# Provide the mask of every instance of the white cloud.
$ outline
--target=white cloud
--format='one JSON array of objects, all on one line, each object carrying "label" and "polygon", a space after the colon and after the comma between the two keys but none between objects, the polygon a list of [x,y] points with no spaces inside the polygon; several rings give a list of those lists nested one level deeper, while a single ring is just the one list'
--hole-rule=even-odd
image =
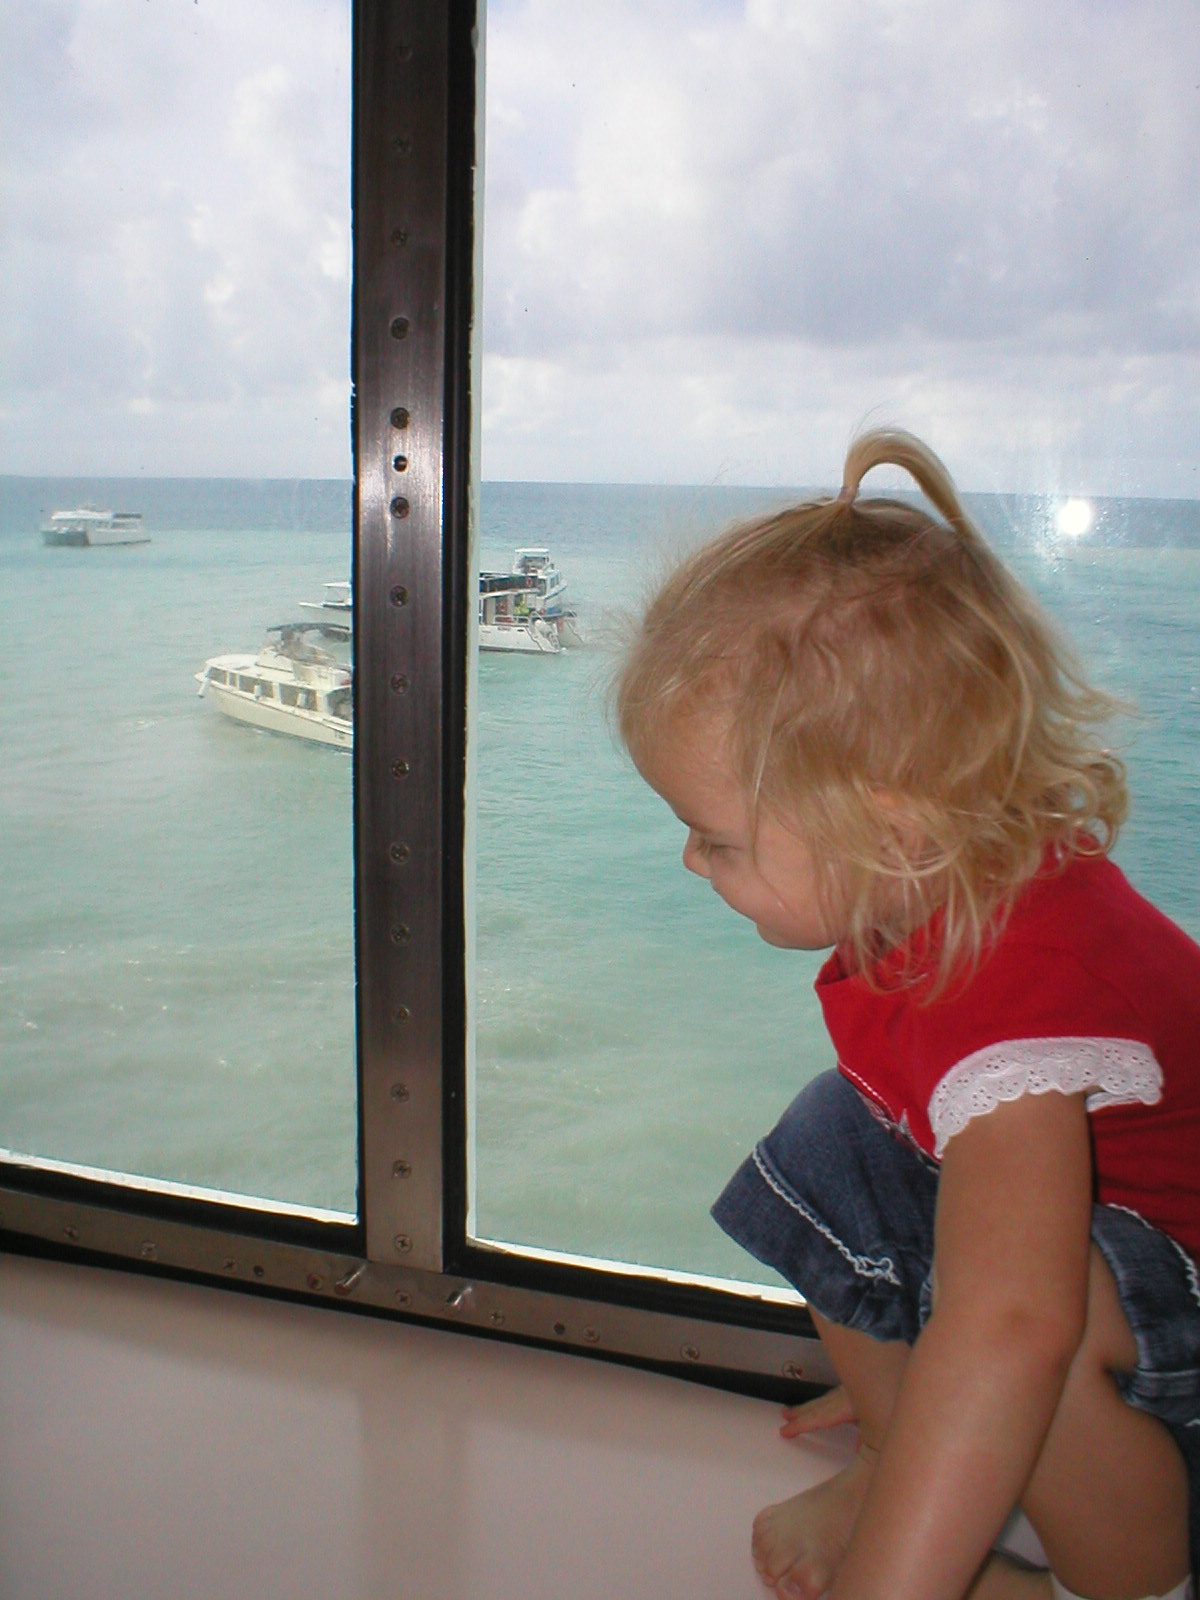
[{"label": "white cloud", "polygon": [[3,91],[11,122],[5,204],[4,385],[8,402],[3,471],[300,474],[348,473],[349,337],[349,9],[339,0],[47,0],[10,19],[21,36],[6,53]]}]

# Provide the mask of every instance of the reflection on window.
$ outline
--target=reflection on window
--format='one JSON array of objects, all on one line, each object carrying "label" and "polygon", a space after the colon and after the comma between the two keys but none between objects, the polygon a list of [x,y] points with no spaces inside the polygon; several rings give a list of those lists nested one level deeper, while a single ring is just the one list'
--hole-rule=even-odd
[{"label": "reflection on window", "polygon": [[[1128,732],[1135,810],[1118,858],[1163,909],[1200,935],[1200,889],[1174,866],[1200,822],[1200,509],[1196,502],[1196,274],[1197,14],[1185,8],[961,8],[760,0],[746,7],[620,1],[599,13],[502,0],[489,8],[480,596],[473,1226],[478,1238],[718,1276],[770,1281],[708,1222],[707,1207],[733,1168],[806,1079],[832,1063],[810,986],[819,959],[769,950],[678,868],[683,831],[615,751],[604,720],[603,685],[621,617],[674,554],[724,525],[788,501],[788,485],[830,488],[855,428],[889,423],[913,428],[943,453],[995,544],[1075,636],[1094,676],[1142,708]],[[521,551],[539,549],[565,580],[552,603],[523,583]]]},{"label": "reflection on window", "polygon": [[344,583],[349,563],[349,17],[340,0],[174,6],[82,0],[72,6],[18,8],[2,73],[10,138],[2,261],[7,379],[0,527],[6,642],[0,657],[0,1147],[21,1156],[346,1214],[356,1208],[350,763],[331,746],[350,743],[346,630],[301,629],[330,581]]}]

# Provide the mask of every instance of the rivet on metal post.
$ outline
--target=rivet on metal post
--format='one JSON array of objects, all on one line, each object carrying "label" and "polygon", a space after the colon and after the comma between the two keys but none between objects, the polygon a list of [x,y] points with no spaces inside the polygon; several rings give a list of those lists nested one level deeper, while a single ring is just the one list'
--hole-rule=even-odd
[{"label": "rivet on metal post", "polygon": [[390,323],[391,336],[397,340],[402,340],[407,337],[411,327],[410,319],[403,316],[396,316]]},{"label": "rivet on metal post", "polygon": [[408,1086],[400,1082],[393,1084],[390,1090],[390,1097],[393,1101],[398,1103],[407,1102],[410,1097],[410,1092]]},{"label": "rivet on metal post", "polygon": [[401,842],[392,844],[389,853],[392,860],[400,865],[408,861],[410,854],[409,846]]},{"label": "rivet on metal post", "polygon": [[404,585],[397,584],[392,587],[390,591],[389,598],[392,605],[398,608],[408,604],[409,592]]}]

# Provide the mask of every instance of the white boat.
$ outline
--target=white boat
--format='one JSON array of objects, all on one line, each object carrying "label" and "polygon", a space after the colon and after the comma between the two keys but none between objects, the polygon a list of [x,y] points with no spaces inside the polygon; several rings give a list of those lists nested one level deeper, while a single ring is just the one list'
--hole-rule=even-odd
[{"label": "white boat", "polygon": [[50,547],[87,547],[139,545],[150,542],[150,536],[145,532],[141,513],[101,510],[91,506],[85,506],[70,510],[56,511],[42,523],[40,530],[44,544]]},{"label": "white boat", "polygon": [[269,629],[268,640],[257,654],[230,654],[211,658],[196,676],[201,697],[210,691],[219,709],[234,719],[262,729],[349,750],[353,743],[352,698],[352,670],[306,636],[318,631],[318,624],[303,623]]},{"label": "white boat", "polygon": [[348,636],[351,632],[353,608],[351,583],[346,580],[325,583],[321,602],[299,601],[300,607],[323,632],[336,637]]},{"label": "white boat", "polygon": [[480,650],[557,653],[566,647],[581,645],[583,641],[575,613],[566,607],[566,583],[545,547],[517,548],[509,573],[480,573],[479,642]]}]

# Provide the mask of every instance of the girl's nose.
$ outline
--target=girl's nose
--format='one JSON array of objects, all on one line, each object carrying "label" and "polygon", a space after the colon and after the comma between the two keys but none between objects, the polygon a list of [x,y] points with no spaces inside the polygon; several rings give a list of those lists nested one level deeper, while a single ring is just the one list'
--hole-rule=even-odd
[{"label": "girl's nose", "polygon": [[682,856],[682,863],[687,870],[705,879],[710,877],[708,862],[698,837],[693,831],[689,831]]}]

